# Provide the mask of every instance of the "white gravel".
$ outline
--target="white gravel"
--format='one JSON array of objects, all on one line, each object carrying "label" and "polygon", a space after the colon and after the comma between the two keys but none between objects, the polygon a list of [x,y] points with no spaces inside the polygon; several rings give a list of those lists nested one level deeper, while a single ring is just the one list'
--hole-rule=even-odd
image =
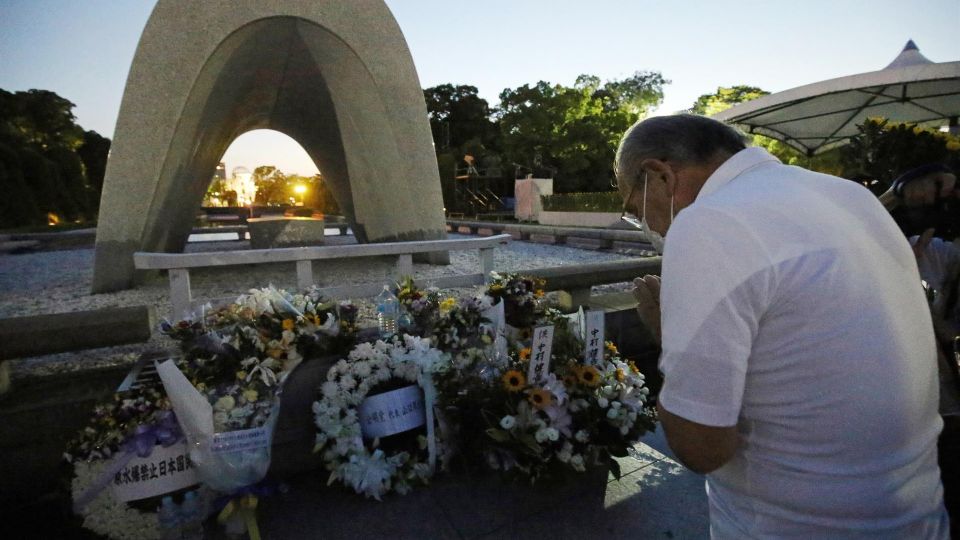
[{"label": "white gravel", "polygon": [[[160,318],[169,314],[168,285],[165,277],[156,275],[134,289],[104,294],[91,294],[93,248],[0,256],[0,317],[8,317],[87,310],[108,307],[154,305]],[[296,289],[296,272],[292,262],[269,265],[250,265],[194,270],[190,272],[194,299],[216,299],[236,296],[251,288],[273,285],[290,290]],[[536,268],[601,262],[628,259],[635,255],[529,242],[515,241],[494,250],[494,269],[503,272],[514,272]],[[336,260],[313,264],[320,286],[374,282],[387,284],[394,281],[395,257],[374,257],[349,260]],[[84,364],[129,362],[136,351],[145,349],[143,344],[50,356],[18,361],[13,364],[14,372],[47,364],[51,361],[85,359]],[[450,265],[414,264],[414,279],[419,280],[451,275],[476,273],[480,269],[477,250],[450,252]],[[249,248],[247,241],[190,243],[187,252],[241,249]],[[172,342],[155,332],[147,347],[157,349],[170,348]],[[364,299],[352,299],[361,306],[361,319],[372,317],[372,305]],[[354,243],[353,236],[327,238],[328,244]],[[625,290],[627,284],[597,287],[598,291]],[[449,233],[448,238],[470,237]]]}]

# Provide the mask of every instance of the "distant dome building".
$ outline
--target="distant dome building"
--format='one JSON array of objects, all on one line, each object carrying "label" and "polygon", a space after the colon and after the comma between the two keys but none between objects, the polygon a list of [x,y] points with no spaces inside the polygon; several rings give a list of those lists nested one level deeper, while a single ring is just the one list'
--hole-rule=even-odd
[{"label": "distant dome building", "polygon": [[246,167],[238,166],[232,169],[230,178],[225,181],[225,186],[228,191],[234,191],[237,196],[237,204],[240,206],[247,206],[252,205],[255,199],[257,188],[253,179],[252,174]]}]

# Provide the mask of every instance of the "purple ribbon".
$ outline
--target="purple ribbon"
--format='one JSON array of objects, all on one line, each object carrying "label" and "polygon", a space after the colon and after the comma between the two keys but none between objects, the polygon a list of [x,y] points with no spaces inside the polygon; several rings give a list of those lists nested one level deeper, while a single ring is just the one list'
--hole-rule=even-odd
[{"label": "purple ribbon", "polygon": [[157,444],[167,448],[182,439],[183,435],[173,411],[165,411],[160,414],[159,420],[154,424],[138,426],[132,435],[121,445],[120,450],[125,454],[117,456],[113,464],[105,469],[93,484],[84,491],[74,502],[73,508],[75,513],[80,513],[82,509],[95,499],[103,489],[107,487],[117,473],[131,461],[135,455],[143,459],[149,456]]},{"label": "purple ribbon", "polygon": [[168,447],[180,440],[183,435],[172,411],[164,411],[157,423],[148,425],[139,425],[134,432],[122,445],[121,449],[129,455],[135,454],[142,458],[149,457],[157,443],[164,447]]}]

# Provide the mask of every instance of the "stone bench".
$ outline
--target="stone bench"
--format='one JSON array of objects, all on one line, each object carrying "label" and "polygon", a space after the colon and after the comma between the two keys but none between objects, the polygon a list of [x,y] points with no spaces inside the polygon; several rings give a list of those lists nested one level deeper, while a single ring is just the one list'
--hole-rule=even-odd
[{"label": "stone bench", "polygon": [[[511,239],[510,235],[498,235],[484,238],[382,243],[332,246],[239,250],[203,253],[160,253],[138,252],[134,254],[135,268],[139,270],[167,270],[170,283],[170,299],[173,309],[173,317],[180,317],[189,312],[192,300],[189,269],[249,264],[264,264],[286,262],[296,262],[297,286],[301,289],[307,289],[314,284],[312,262],[321,260],[381,256],[397,256],[396,279],[413,274],[413,254],[479,249],[480,273],[427,279],[427,286],[448,287],[464,287],[485,283],[493,267],[493,250],[496,246],[508,243]],[[382,283],[367,283],[358,285],[327,287],[320,290],[325,296],[335,298],[368,297],[376,295],[382,288]]]}]

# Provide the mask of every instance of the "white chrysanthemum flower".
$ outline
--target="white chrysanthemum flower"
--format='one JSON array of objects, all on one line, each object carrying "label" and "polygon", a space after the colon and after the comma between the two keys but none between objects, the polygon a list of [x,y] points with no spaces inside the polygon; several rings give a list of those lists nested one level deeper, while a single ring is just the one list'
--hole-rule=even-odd
[{"label": "white chrysanthemum flower", "polygon": [[323,383],[321,387],[321,392],[323,396],[331,398],[337,395],[339,391],[339,386],[336,382],[328,381]]},{"label": "white chrysanthemum flower", "polygon": [[235,399],[231,396],[227,395],[219,398],[214,405],[214,410],[219,411],[227,412],[231,410],[235,407]]},{"label": "white chrysanthemum flower", "polygon": [[585,464],[583,456],[579,454],[574,454],[570,459],[570,464],[575,471],[580,472],[585,472]]},{"label": "white chrysanthemum flower", "polygon": [[500,425],[503,429],[508,430],[512,429],[516,424],[516,419],[513,415],[508,415],[503,417],[500,421]]},{"label": "white chrysanthemum flower", "polygon": [[357,385],[356,379],[351,375],[347,374],[342,377],[339,382],[340,387],[345,391],[349,391],[355,388]]},{"label": "white chrysanthemum flower", "polygon": [[578,442],[585,443],[589,441],[589,433],[585,430],[581,429],[576,432],[575,438]]},{"label": "white chrysanthemum flower", "polygon": [[353,370],[356,375],[362,379],[368,377],[371,373],[371,364],[367,361],[362,360],[355,363],[353,367]]}]

